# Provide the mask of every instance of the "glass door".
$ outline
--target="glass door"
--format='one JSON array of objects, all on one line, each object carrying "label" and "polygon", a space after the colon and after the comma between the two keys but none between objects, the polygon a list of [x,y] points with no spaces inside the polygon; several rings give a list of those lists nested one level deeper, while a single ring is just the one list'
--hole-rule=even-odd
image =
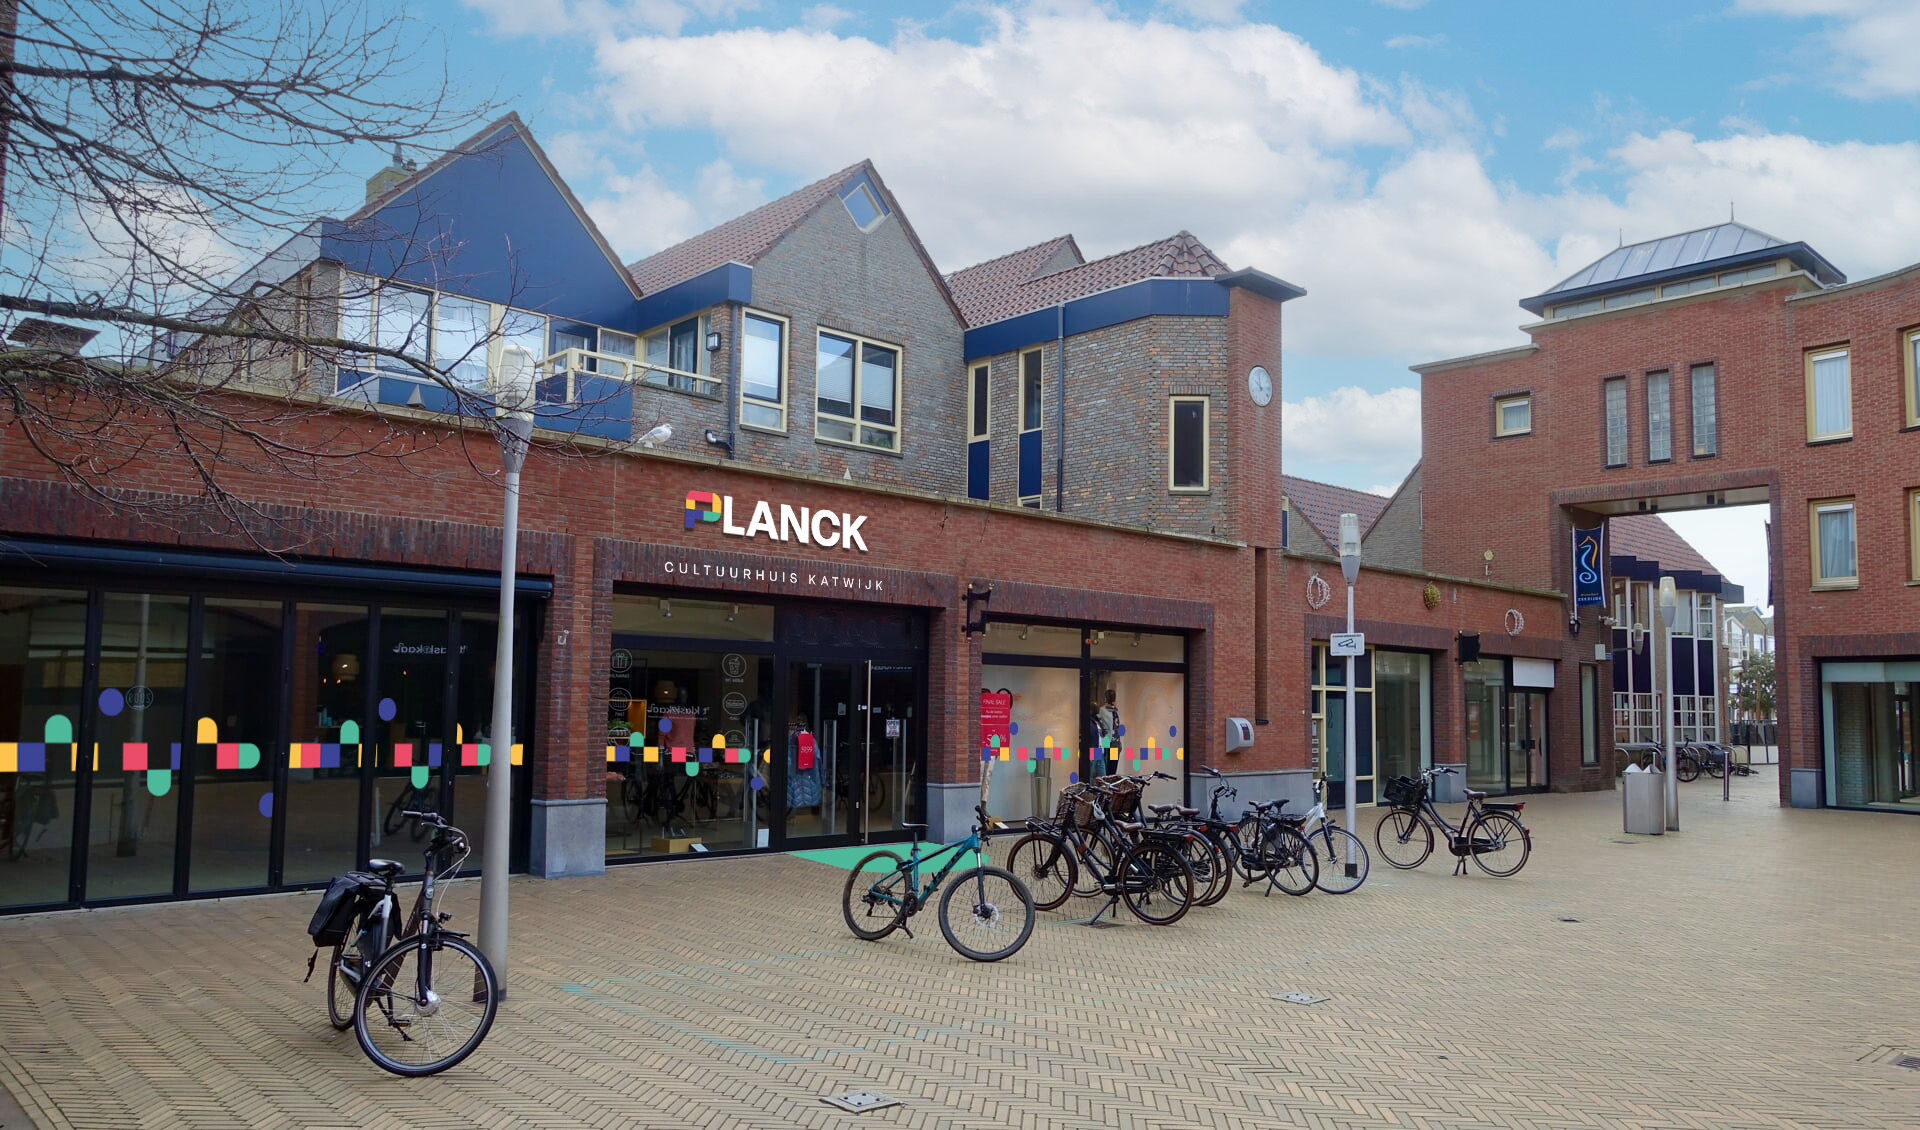
[{"label": "glass door", "polygon": [[857,665],[856,670],[865,669],[868,679],[865,711],[867,739],[862,769],[866,781],[863,836],[872,839],[885,839],[908,823],[922,821],[918,799],[918,671],[914,665],[870,662]]},{"label": "glass door", "polygon": [[1509,692],[1505,792],[1545,787],[1547,783],[1547,739],[1546,694],[1538,691],[1513,690]]},{"label": "glass door", "polygon": [[788,840],[830,840],[848,842],[863,831],[868,712],[865,708],[871,662],[792,661],[788,666],[789,705],[782,751],[784,837]]}]

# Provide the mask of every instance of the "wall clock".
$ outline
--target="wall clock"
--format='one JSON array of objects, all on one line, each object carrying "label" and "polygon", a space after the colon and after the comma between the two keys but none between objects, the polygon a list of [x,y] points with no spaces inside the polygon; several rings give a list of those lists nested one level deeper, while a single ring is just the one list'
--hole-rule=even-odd
[{"label": "wall clock", "polygon": [[1248,387],[1251,396],[1256,405],[1265,406],[1270,403],[1273,395],[1273,382],[1266,369],[1261,366],[1255,366],[1248,374]]}]

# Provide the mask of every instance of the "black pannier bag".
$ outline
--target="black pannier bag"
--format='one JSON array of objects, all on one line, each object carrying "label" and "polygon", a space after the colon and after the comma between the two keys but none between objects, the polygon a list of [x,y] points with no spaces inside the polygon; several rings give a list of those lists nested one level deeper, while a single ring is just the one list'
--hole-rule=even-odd
[{"label": "black pannier bag", "polygon": [[338,945],[346,939],[354,921],[366,905],[384,889],[382,881],[373,875],[355,871],[333,879],[320,900],[309,926],[309,933],[316,947],[328,948]]}]

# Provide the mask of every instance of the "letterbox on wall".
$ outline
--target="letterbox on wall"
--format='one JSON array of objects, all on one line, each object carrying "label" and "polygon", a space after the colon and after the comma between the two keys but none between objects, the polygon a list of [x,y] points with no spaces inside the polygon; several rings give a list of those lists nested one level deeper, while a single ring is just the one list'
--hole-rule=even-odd
[{"label": "letterbox on wall", "polygon": [[1253,725],[1249,719],[1242,717],[1228,717],[1227,722],[1227,729],[1225,750],[1230,753],[1250,747],[1254,741]]}]

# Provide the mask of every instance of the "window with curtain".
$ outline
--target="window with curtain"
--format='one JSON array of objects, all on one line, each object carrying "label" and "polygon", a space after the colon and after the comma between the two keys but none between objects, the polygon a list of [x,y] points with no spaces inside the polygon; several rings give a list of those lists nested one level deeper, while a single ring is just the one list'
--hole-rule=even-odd
[{"label": "window with curtain", "polygon": [[1694,365],[1690,370],[1691,394],[1692,453],[1696,458],[1717,455],[1717,404],[1715,384],[1715,367],[1711,364]]},{"label": "window with curtain", "polygon": [[1526,434],[1532,432],[1531,395],[1521,395],[1495,400],[1495,435],[1501,437]]},{"label": "window with curtain", "polygon": [[1628,461],[1628,431],[1626,378],[1611,378],[1604,382],[1604,403],[1606,426],[1606,466],[1624,466]]},{"label": "window with curtain", "polygon": [[1648,462],[1669,461],[1672,457],[1672,403],[1669,374],[1664,371],[1647,374],[1646,383],[1648,431]]},{"label": "window with curtain", "polygon": [[1841,586],[1858,584],[1854,503],[1851,499],[1817,502],[1811,505],[1813,520],[1813,575],[1815,586]]},{"label": "window with curtain", "polygon": [[1850,369],[1849,353],[1843,349],[1810,354],[1807,361],[1809,393],[1809,438],[1815,440],[1851,436]]}]

